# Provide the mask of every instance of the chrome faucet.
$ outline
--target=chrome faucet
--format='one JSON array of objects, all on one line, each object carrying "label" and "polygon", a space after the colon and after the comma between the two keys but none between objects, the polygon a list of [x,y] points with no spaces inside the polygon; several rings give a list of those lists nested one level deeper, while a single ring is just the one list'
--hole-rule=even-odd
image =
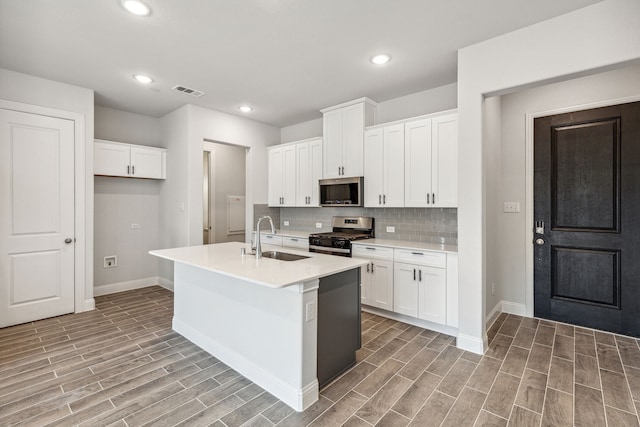
[{"label": "chrome faucet", "polygon": [[256,246],[255,251],[256,259],[258,259],[262,257],[261,241],[260,234],[260,229],[261,221],[265,219],[268,219],[271,227],[271,231],[274,235],[276,233],[275,229],[274,224],[271,217],[269,216],[263,216],[258,219],[256,227]]}]

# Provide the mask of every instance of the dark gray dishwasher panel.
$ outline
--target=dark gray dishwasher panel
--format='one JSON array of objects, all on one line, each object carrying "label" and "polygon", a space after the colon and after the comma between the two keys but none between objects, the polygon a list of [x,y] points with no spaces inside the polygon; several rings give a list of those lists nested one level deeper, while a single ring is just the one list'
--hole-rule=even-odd
[{"label": "dark gray dishwasher panel", "polygon": [[317,377],[321,388],[356,363],[355,353],[361,346],[361,312],[360,283],[360,267],[351,270],[325,277],[320,279],[318,294],[318,346]]}]

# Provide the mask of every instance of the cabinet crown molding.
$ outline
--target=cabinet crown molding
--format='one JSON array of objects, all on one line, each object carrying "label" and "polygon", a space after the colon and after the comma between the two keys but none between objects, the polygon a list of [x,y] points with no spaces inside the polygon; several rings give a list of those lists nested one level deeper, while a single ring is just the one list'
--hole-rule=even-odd
[{"label": "cabinet crown molding", "polygon": [[347,107],[353,105],[363,103],[376,107],[378,106],[378,103],[367,97],[363,97],[333,106],[325,108],[319,111],[324,114],[324,113],[341,108]]}]

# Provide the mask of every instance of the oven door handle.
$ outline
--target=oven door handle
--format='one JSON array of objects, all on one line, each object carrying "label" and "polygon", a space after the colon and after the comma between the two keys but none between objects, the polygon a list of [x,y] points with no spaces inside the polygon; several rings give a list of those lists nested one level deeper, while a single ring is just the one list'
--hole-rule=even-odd
[{"label": "oven door handle", "polygon": [[312,250],[316,250],[326,252],[347,253],[347,254],[351,253],[351,249],[345,249],[330,247],[326,247],[311,245],[309,245],[309,251],[311,252],[315,252]]}]

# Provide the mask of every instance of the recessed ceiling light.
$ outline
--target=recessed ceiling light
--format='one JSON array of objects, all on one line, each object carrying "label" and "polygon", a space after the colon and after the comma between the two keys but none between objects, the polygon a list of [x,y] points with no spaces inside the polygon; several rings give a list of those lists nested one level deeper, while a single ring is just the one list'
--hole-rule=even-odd
[{"label": "recessed ceiling light", "polygon": [[245,113],[249,113],[249,112],[253,111],[253,108],[249,106],[245,105],[239,107],[239,110]]},{"label": "recessed ceiling light", "polygon": [[131,13],[140,16],[145,16],[149,15],[151,11],[150,7],[141,1],[137,0],[122,0],[122,4],[125,9]]},{"label": "recessed ceiling light", "polygon": [[370,59],[372,63],[377,65],[381,65],[385,64],[391,60],[391,56],[387,54],[379,54],[374,56]]},{"label": "recessed ceiling light", "polygon": [[148,84],[153,82],[153,80],[151,77],[141,74],[136,74],[132,77],[137,81],[144,84]]}]

